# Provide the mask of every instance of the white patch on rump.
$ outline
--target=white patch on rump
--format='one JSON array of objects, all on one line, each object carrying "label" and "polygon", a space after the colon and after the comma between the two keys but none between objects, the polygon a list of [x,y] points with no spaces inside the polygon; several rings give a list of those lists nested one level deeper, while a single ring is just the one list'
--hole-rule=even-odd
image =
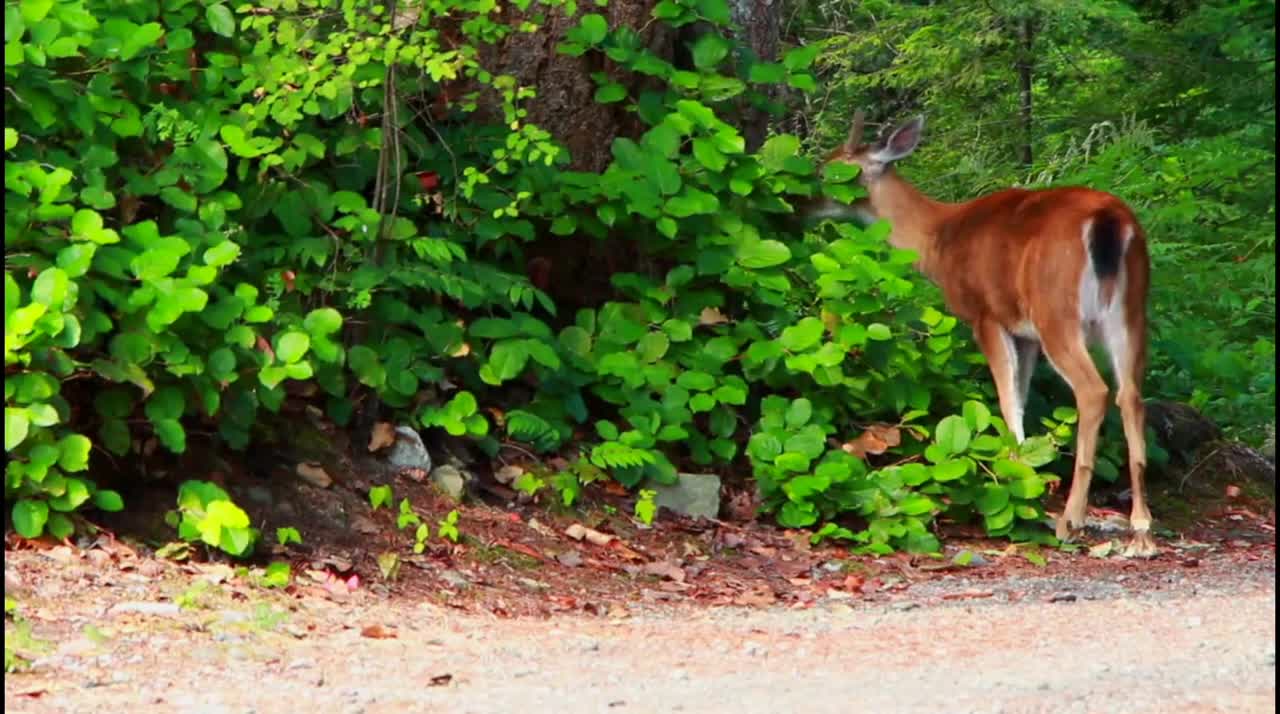
[{"label": "white patch on rump", "polygon": [[[1111,360],[1115,375],[1122,374],[1122,365],[1127,364],[1130,346],[1124,311],[1124,298],[1126,276],[1121,262],[1109,300],[1103,294],[1102,287],[1094,268],[1090,248],[1092,221],[1085,221],[1081,235],[1083,243],[1085,259],[1079,287],[1079,305],[1081,322],[1086,341],[1091,343],[1102,342]],[[1126,226],[1122,242],[1121,258],[1123,257],[1133,233],[1132,226]]]}]

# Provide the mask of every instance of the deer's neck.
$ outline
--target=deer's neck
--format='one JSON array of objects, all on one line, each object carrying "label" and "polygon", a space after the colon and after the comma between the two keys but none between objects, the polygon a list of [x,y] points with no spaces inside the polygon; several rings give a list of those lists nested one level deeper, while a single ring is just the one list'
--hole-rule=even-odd
[{"label": "deer's neck", "polygon": [[936,280],[937,241],[940,227],[955,205],[934,200],[923,193],[910,183],[891,170],[869,187],[869,200],[879,218],[887,219],[893,228],[888,241],[895,247],[914,251],[920,256],[917,268],[927,276]]}]

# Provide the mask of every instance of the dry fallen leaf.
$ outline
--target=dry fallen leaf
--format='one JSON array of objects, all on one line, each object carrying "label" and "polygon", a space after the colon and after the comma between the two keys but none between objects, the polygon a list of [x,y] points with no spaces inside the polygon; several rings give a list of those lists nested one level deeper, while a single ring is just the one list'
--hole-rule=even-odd
[{"label": "dry fallen leaf", "polygon": [[684,583],[686,576],[685,570],[671,563],[664,561],[655,561],[646,564],[640,568],[642,572],[649,575],[653,575],[677,582]]},{"label": "dry fallen leaf", "polygon": [[565,530],[565,535],[575,540],[586,540],[591,543],[602,546],[608,544],[616,538],[616,536],[606,534],[584,526],[579,523],[574,523]]},{"label": "dry fallen leaf", "polygon": [[453,675],[448,673],[437,675],[430,678],[428,682],[428,686],[443,686],[451,682]]},{"label": "dry fallen leaf", "polygon": [[843,450],[859,458],[865,458],[869,454],[883,454],[889,448],[899,445],[901,441],[901,432],[896,426],[885,424],[872,424],[858,437],[842,446]]},{"label": "dry fallen leaf", "polygon": [[510,484],[517,478],[524,473],[524,469],[517,465],[506,465],[495,471],[494,476],[497,481],[505,485]]},{"label": "dry fallen leaf", "polygon": [[304,480],[309,483],[320,488],[328,488],[332,483],[332,479],[321,465],[303,462],[298,464],[295,469],[296,474]]},{"label": "dry fallen leaf", "polygon": [[701,310],[699,318],[699,324],[705,326],[721,324],[729,322],[728,318],[716,307],[706,307]]},{"label": "dry fallen leaf", "polygon": [[398,637],[395,631],[380,624],[375,624],[364,627],[361,631],[362,637],[377,639],[389,639]]},{"label": "dry fallen leaf", "polygon": [[394,426],[388,422],[379,422],[374,425],[368,446],[368,452],[374,452],[394,444],[396,437]]}]

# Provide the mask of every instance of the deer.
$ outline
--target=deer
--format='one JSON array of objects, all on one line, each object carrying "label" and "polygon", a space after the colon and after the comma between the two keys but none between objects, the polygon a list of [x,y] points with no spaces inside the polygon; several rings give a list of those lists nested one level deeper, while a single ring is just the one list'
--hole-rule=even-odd
[{"label": "deer", "polygon": [[827,198],[813,199],[799,208],[807,222],[828,218],[868,224],[885,218],[891,226],[889,245],[917,253],[916,269],[940,288],[948,311],[969,325],[992,374],[1004,423],[1018,444],[1025,440],[1023,419],[1033,371],[1041,353],[1074,394],[1079,417],[1073,478],[1065,506],[1056,520],[1056,536],[1066,543],[1084,529],[1100,427],[1108,408],[1109,391],[1088,349],[1100,342],[1109,357],[1117,387],[1116,402],[1122,415],[1132,490],[1131,537],[1124,552],[1131,557],[1157,556],[1144,482],[1146,459],[1144,402],[1141,393],[1146,357],[1146,332],[1150,261],[1144,232],[1131,207],[1114,195],[1089,188],[1005,189],[965,202],[951,203],[932,199],[895,172],[895,163],[913,154],[921,139],[925,117],[916,116],[869,143],[863,143],[864,113],[858,110],[846,142],[826,156],[823,169],[834,163],[857,164],[865,196],[847,204]]}]

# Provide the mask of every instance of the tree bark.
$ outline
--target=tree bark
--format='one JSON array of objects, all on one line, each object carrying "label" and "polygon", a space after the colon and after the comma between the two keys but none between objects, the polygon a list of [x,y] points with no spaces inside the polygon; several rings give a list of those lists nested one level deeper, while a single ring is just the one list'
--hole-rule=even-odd
[{"label": "tree bark", "polygon": [[1019,26],[1019,60],[1018,69],[1021,98],[1021,117],[1023,140],[1021,150],[1021,161],[1024,167],[1029,169],[1033,162],[1033,121],[1033,73],[1034,61],[1033,48],[1035,31],[1032,18],[1028,16],[1021,19]]}]

